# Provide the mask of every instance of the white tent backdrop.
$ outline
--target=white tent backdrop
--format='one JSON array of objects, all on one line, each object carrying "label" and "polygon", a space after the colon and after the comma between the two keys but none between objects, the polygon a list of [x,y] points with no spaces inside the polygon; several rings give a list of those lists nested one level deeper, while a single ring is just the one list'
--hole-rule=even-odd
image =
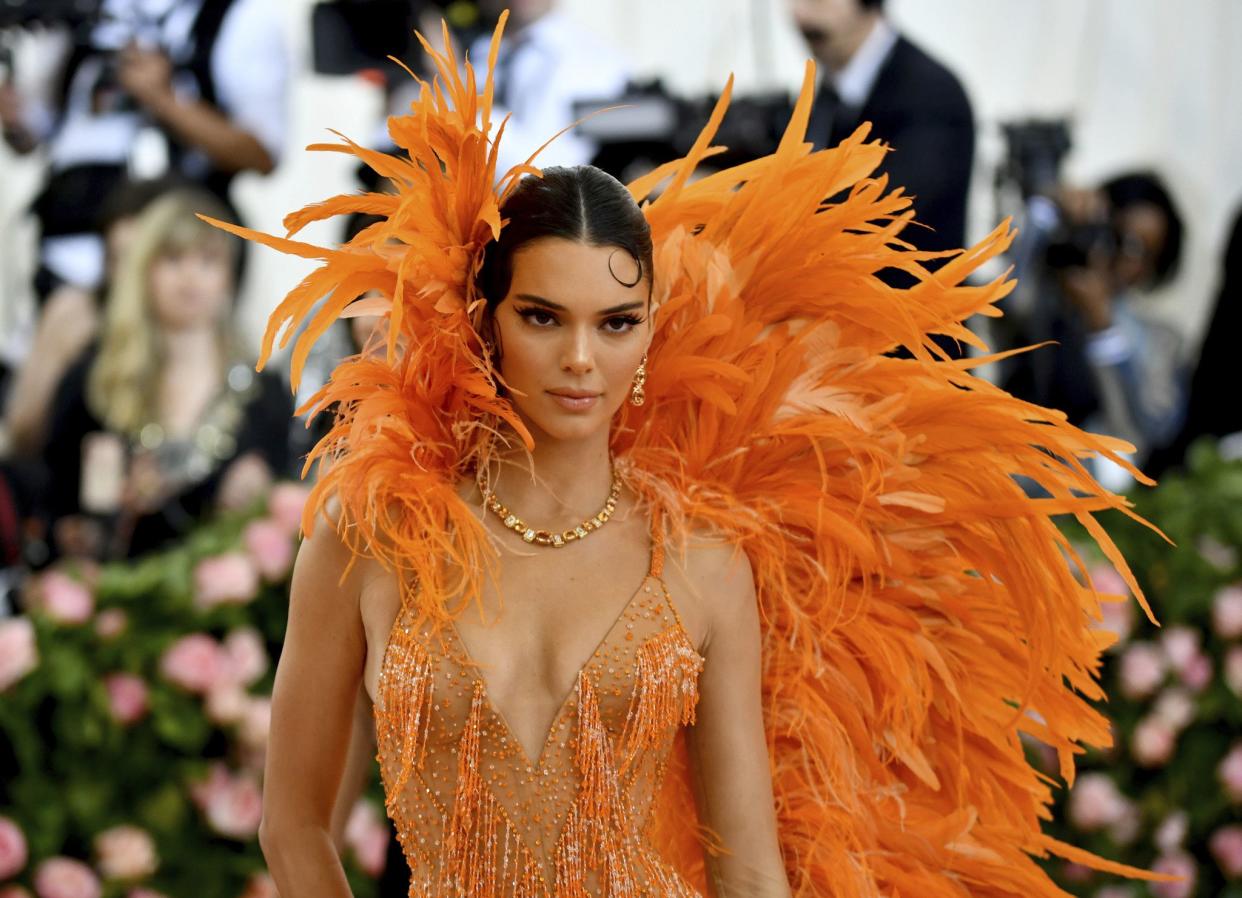
[{"label": "white tent backdrop", "polygon": [[[1181,276],[1155,303],[1192,340],[1199,338],[1218,283],[1221,243],[1242,196],[1242,5],[1234,0],[1185,0],[1176,4],[1153,0],[934,0],[889,0],[889,12],[899,28],[959,73],[973,102],[979,127],[976,179],[971,204],[971,234],[984,234],[996,220],[990,187],[993,170],[1003,151],[998,122],[1039,115],[1073,117],[1076,146],[1066,166],[1069,177],[1083,185],[1124,169],[1153,167],[1171,183],[1188,221],[1188,245]],[[718,91],[730,72],[736,73],[738,92],[798,86],[807,52],[787,17],[786,0],[562,0],[565,10],[629,56],[640,76],[661,76],[672,89],[692,94]],[[362,80],[310,75],[307,23],[311,0],[270,0],[285,3],[298,72],[294,80],[288,151],[274,176],[239,178],[236,199],[252,225],[279,233],[281,216],[293,207],[353,188],[348,159],[334,154],[306,154],[301,147],[330,137],[328,127],[366,141],[380,113],[379,95]],[[34,237],[20,213],[38,181],[38,160],[15,160],[0,149],[0,332],[4,352],[19,353],[30,305],[25,286]],[[268,311],[307,270],[307,263],[256,247],[242,302],[244,326],[256,343]],[[336,228],[323,224],[305,234],[312,242],[337,239]]]}]

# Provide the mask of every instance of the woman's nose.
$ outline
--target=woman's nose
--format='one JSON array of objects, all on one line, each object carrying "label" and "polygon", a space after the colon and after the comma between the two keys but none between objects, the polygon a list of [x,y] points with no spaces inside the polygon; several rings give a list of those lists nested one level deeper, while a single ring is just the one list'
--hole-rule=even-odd
[{"label": "woman's nose", "polygon": [[594,362],[593,357],[594,353],[590,333],[585,329],[570,329],[567,335],[567,340],[563,349],[562,362],[562,368],[567,371],[579,374],[587,373],[593,370]]}]

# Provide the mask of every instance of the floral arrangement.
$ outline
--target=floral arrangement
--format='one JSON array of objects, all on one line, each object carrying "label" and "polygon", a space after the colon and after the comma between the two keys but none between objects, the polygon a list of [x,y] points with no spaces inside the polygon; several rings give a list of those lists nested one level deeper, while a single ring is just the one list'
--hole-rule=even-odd
[{"label": "floral arrangement", "polygon": [[[1089,575],[1099,591],[1126,600],[1106,603],[1100,625],[1118,636],[1106,655],[1100,676],[1110,700],[1103,706],[1113,723],[1113,746],[1106,750],[1091,749],[1079,760],[1073,788],[1059,794],[1066,807],[1056,810],[1057,836],[1116,860],[1186,876],[1183,882],[1128,884],[1074,864],[1058,864],[1050,871],[1069,892],[1094,898],[1242,898],[1242,565],[1242,461],[1224,461],[1209,442],[1192,447],[1186,473],[1167,476],[1156,489],[1140,489],[1132,496],[1138,513],[1160,526],[1175,545],[1117,515],[1102,520],[1136,574],[1162,625],[1156,628],[1137,610],[1117,572],[1097,556]],[[1059,779],[1052,750],[1032,740],[1027,742],[1030,760],[1053,779]],[[1072,540],[1077,534],[1072,526],[1065,527]]]},{"label": "floral arrangement", "polygon": [[[0,898],[265,898],[276,894],[257,843],[274,663],[284,634],[289,579],[306,492],[297,484],[279,484],[258,509],[210,521],[177,547],[134,562],[94,566],[75,563],[34,576],[26,588],[25,615],[0,620]],[[347,829],[346,871],[356,896],[371,896],[385,860],[389,832],[372,797],[356,806]]]},{"label": "floral arrangement", "polygon": [[[276,486],[261,509],[208,522],[181,545],[135,563],[55,568],[30,582],[26,615],[0,621],[0,898],[265,898],[276,895],[256,841],[274,662],[283,636],[290,573],[305,494],[296,484]],[[1060,790],[1053,834],[1119,861],[1182,874],[1184,882],[1145,884],[1117,881],[1080,866],[1049,861],[1050,871],[1068,892],[1093,898],[1242,898],[1242,462],[1224,462],[1208,443],[1193,448],[1187,472],[1133,496],[1139,514],[1159,524],[1176,546],[1116,514],[1105,524],[1131,564],[1163,624],[1157,629],[1138,614],[1119,575],[1097,555],[1087,573],[1101,593],[1113,595],[1098,626],[1117,634],[1100,671],[1115,732],[1112,748],[1085,752],[1072,790]],[[371,896],[384,865],[388,834],[374,784],[350,815],[345,866],[355,895]],[[1029,760],[1057,782],[1055,753],[1026,735]],[[1064,527],[1087,555],[1074,523]]]}]

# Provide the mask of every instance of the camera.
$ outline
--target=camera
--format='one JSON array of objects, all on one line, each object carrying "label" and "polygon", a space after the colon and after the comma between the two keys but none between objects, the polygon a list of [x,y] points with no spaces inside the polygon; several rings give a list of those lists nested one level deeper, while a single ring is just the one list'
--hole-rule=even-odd
[{"label": "camera", "polygon": [[386,73],[395,66],[386,58],[390,55],[404,62],[417,58],[417,43],[414,36],[420,4],[406,0],[321,0],[312,7],[311,24],[312,62],[315,73],[331,75],[350,75],[366,69],[376,69]]},{"label": "camera", "polygon": [[1117,251],[1119,237],[1109,220],[1076,221],[1054,202],[1060,180],[1061,165],[1072,145],[1069,122],[1063,119],[1048,120],[1027,120],[1002,124],[1002,130],[1006,143],[1006,156],[997,173],[997,188],[1015,187],[1028,208],[1036,205],[1049,210],[1049,230],[1042,261],[1048,270],[1056,271],[1087,266],[1094,257],[1111,258]]},{"label": "camera", "polygon": [[[624,180],[636,168],[648,168],[683,156],[689,151],[709,117],[719,97],[684,98],[675,96],[658,80],[630,83],[622,96],[598,101],[582,101],[574,104],[574,117],[580,120],[577,133],[596,142],[599,148],[593,164]],[[713,143],[727,148],[726,152],[711,158],[707,164],[711,167],[727,167],[766,156],[776,149],[792,111],[792,103],[787,94],[765,94],[733,99]]]}]

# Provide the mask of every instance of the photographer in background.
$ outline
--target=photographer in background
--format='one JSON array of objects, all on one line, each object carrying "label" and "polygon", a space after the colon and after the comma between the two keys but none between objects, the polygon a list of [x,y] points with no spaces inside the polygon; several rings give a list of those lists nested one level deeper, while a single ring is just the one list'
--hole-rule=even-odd
[{"label": "photographer in background", "polygon": [[[270,0],[101,0],[94,16],[78,25],[59,73],[53,109],[18,93],[11,83],[0,88],[0,116],[6,141],[19,153],[45,144],[49,166],[47,181],[32,207],[41,227],[40,256],[35,288],[41,302],[64,284],[88,292],[99,287],[104,267],[103,243],[94,231],[100,201],[127,173],[144,178],[172,172],[203,186],[227,201],[229,184],[236,173],[249,170],[267,173],[273,169],[283,145],[288,64],[279,4]],[[57,26],[57,9],[76,10],[82,5],[44,2],[31,3],[30,22]]]},{"label": "photographer in background", "polygon": [[[1092,190],[1058,187],[1031,198],[1013,253],[1021,288],[1005,311],[1011,329],[1009,345],[1026,345],[1050,340],[1058,343],[1009,359],[1001,384],[1015,395],[1065,412],[1070,421],[1092,431],[1121,437],[1137,447],[1133,461],[1141,468],[1149,455],[1175,438],[1185,416],[1187,379],[1181,335],[1143,310],[1137,300],[1144,292],[1169,282],[1177,270],[1183,239],[1183,223],[1167,190],[1155,174],[1140,172],[1121,175]],[[1126,488],[1130,477],[1115,466],[1101,465],[1097,473],[1111,489]]]}]

